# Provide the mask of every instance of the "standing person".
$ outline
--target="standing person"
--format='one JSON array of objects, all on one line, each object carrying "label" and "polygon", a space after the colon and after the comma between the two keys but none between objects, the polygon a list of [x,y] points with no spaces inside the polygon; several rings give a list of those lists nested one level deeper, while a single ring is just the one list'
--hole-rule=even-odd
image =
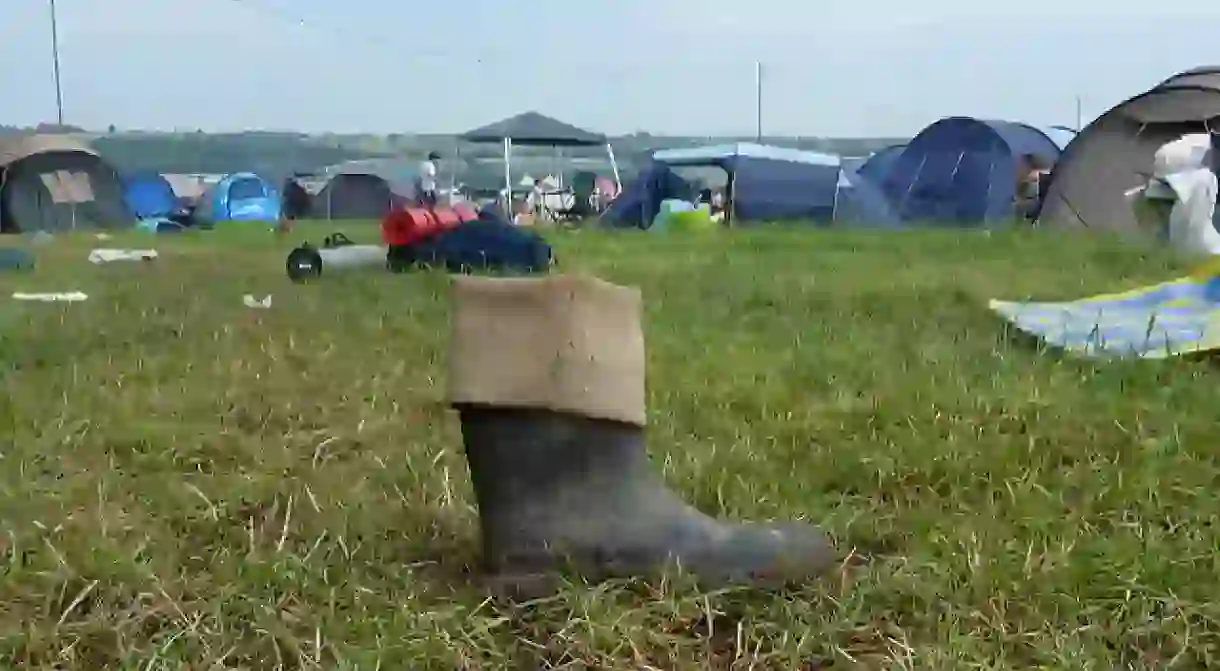
[{"label": "standing person", "polygon": [[535,179],[531,190],[526,199],[527,204],[531,213],[536,220],[540,220],[544,212],[545,204],[545,194],[542,180]]},{"label": "standing person", "polygon": [[438,202],[437,182],[438,164],[441,157],[436,151],[429,153],[426,160],[420,165],[419,186],[419,200],[427,207],[435,207]]},{"label": "standing person", "polygon": [[283,216],[290,221],[303,218],[309,215],[310,203],[310,195],[295,177],[286,178],[282,187],[283,209]]}]

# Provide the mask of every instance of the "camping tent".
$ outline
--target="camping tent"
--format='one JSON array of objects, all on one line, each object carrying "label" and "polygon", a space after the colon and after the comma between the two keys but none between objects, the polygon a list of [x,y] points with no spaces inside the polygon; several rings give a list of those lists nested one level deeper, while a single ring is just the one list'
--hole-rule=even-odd
[{"label": "camping tent", "polygon": [[222,176],[218,176],[213,180],[209,180],[207,176],[196,174],[162,173],[162,177],[170,184],[179,203],[192,205],[196,204],[209,189],[211,184],[217,183]]},{"label": "camping tent", "polygon": [[213,186],[200,198],[194,214],[197,220],[205,226],[227,221],[276,221],[280,218],[281,210],[280,195],[275,187],[255,174],[246,172],[231,174],[223,178]]},{"label": "camping tent", "polygon": [[674,173],[667,164],[654,162],[625,186],[622,192],[601,215],[602,222],[616,228],[648,228],[660,210],[662,201],[669,199],[695,200],[696,195],[694,185]]},{"label": "camping tent", "polygon": [[321,191],[312,198],[311,214],[315,217],[329,219],[373,219],[380,220],[394,208],[396,202],[405,201],[402,197],[396,196],[387,181],[379,176],[370,174],[353,173],[349,174],[338,174],[330,178]]},{"label": "camping tent", "polygon": [[602,218],[619,227],[647,227],[660,209],[661,201],[668,198],[691,199],[691,185],[672,174],[672,168],[714,166],[724,169],[729,176],[734,221],[801,219],[829,221],[834,217],[841,168],[839,156],[750,143],[733,144],[657,151],[653,156],[654,164],[613,202]]},{"label": "camping tent", "polygon": [[836,225],[893,228],[901,225],[900,219],[894,212],[880,186],[895,161],[907,145],[892,145],[881,149],[862,159],[844,160],[839,183],[839,191],[835,219]]},{"label": "camping tent", "polygon": [[1088,125],[1067,148],[1051,175],[1039,221],[1048,225],[1126,232],[1133,232],[1140,228],[1137,210],[1129,193],[1147,183],[1157,149],[1187,134],[1210,132],[1217,128],[1220,111],[1220,67],[1204,67],[1175,75],[1152,89],[1118,104]]},{"label": "camping tent", "polygon": [[326,183],[312,197],[311,216],[330,219],[381,219],[393,208],[414,200],[416,193],[416,183],[419,172],[418,165],[400,158],[376,158],[351,161],[328,167],[321,172]]},{"label": "camping tent", "polygon": [[163,218],[173,213],[177,205],[177,197],[169,181],[157,172],[142,172],[125,175],[122,179],[125,203],[129,211],[138,219]]},{"label": "camping tent", "polygon": [[834,223],[839,226],[889,228],[897,228],[902,226],[900,218],[896,215],[878,183],[854,170],[845,167],[840,177]]},{"label": "camping tent", "polygon": [[1047,165],[1053,165],[1069,140],[1070,133],[1004,121],[988,121],[965,117],[949,117],[933,123],[913,138],[881,173],[879,185],[895,216],[905,222],[923,221],[971,226],[1012,216],[1020,161],[1023,155],[1031,154]]},{"label": "camping tent", "polygon": [[605,145],[616,184],[621,182],[613,149],[605,135],[584,130],[534,111],[529,111],[470,131],[460,136],[464,141],[474,143],[501,143],[503,150],[504,172],[504,193],[512,193],[514,189],[511,174],[512,146],[588,147]]},{"label": "camping tent", "polygon": [[866,179],[872,180],[875,184],[880,184],[906,146],[901,144],[885,147],[873,153],[859,166],[855,169],[855,173]]},{"label": "camping tent", "polygon": [[122,184],[116,171],[85,143],[69,135],[33,135],[14,137],[0,143],[0,230],[5,232],[42,231],[55,232],[85,228],[118,228],[133,225],[133,217],[124,204]]}]

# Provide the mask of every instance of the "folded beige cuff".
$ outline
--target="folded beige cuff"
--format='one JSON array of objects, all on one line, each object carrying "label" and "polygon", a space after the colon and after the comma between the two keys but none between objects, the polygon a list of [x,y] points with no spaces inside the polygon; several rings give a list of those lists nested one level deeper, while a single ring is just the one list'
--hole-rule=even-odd
[{"label": "folded beige cuff", "polygon": [[619,286],[592,277],[559,275],[542,278],[495,278],[459,277],[454,280],[449,370],[449,401],[454,404],[474,404],[510,408],[544,409],[640,425],[645,425],[645,348],[641,323],[642,299],[638,289]]}]

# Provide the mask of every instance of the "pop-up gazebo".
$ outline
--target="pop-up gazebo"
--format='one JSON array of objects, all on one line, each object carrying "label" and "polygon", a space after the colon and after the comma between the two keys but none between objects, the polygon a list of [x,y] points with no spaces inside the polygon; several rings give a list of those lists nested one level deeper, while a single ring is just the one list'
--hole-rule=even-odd
[{"label": "pop-up gazebo", "polygon": [[511,175],[510,162],[513,146],[586,147],[604,145],[614,174],[615,182],[621,188],[620,177],[613,149],[606,136],[581,129],[537,112],[530,111],[469,131],[460,138],[470,143],[500,143],[503,147],[505,189],[511,194],[513,187]]}]

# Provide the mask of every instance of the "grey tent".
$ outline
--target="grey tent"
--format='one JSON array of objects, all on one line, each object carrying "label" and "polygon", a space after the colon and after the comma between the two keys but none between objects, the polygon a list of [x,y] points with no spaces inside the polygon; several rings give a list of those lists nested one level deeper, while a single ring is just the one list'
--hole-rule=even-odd
[{"label": "grey tent", "polygon": [[1220,67],[1203,67],[1175,75],[1146,92],[1120,103],[1087,126],[1067,147],[1054,168],[1043,201],[1039,221],[1048,225],[1106,230],[1128,233],[1140,230],[1138,211],[1128,194],[1147,184],[1152,172],[1154,155],[1160,147],[1186,134],[1220,131]]},{"label": "grey tent", "polygon": [[315,217],[329,219],[342,219],[380,220],[390,212],[394,205],[394,195],[387,181],[377,175],[353,173],[351,174],[338,174],[331,178],[318,194],[312,198],[311,213]]},{"label": "grey tent", "polygon": [[616,183],[620,183],[619,174],[612,146],[605,135],[584,130],[534,111],[528,111],[500,121],[469,131],[461,136],[463,140],[473,143],[501,143],[503,147],[505,186],[506,193],[511,193],[513,189],[510,171],[512,149],[513,145],[526,146],[574,147],[605,145]]},{"label": "grey tent", "polygon": [[55,232],[81,229],[132,227],[136,221],[125,205],[122,182],[116,170],[88,145],[71,135],[46,135],[15,136],[0,143],[0,232],[50,231]]},{"label": "grey tent", "polygon": [[418,172],[412,165],[398,158],[380,158],[346,162],[325,169],[326,183],[312,199],[310,216],[328,219],[381,219],[393,209],[414,199],[415,195],[414,182]]}]

